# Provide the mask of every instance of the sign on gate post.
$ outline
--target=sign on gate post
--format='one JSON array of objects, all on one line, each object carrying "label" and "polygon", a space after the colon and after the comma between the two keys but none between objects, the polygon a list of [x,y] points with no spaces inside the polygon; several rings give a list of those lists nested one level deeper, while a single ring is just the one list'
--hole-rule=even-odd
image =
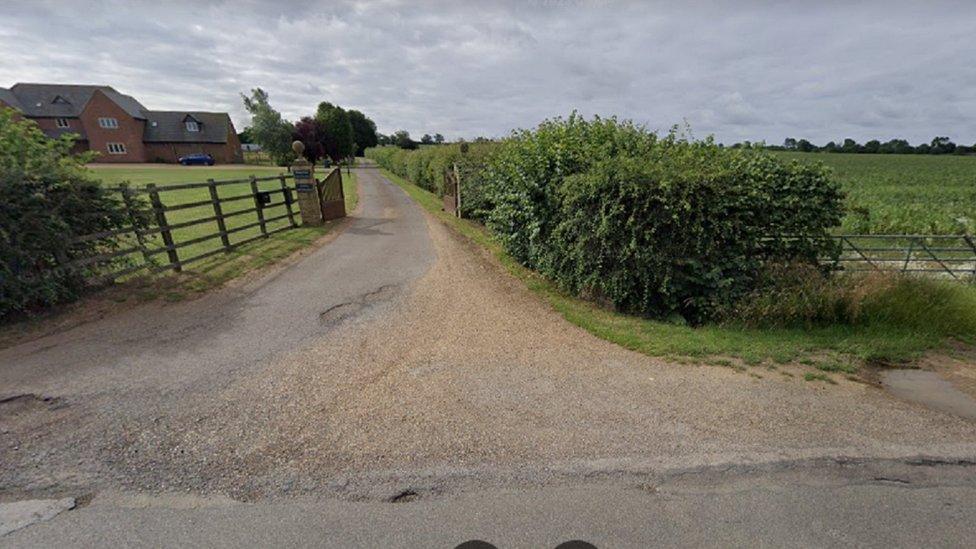
[{"label": "sign on gate post", "polygon": [[298,156],[297,160],[292,163],[292,170],[302,221],[306,225],[319,225],[323,223],[321,199],[314,176],[314,165],[307,161],[302,155],[304,151],[304,146],[302,142],[295,140],[291,146]]}]

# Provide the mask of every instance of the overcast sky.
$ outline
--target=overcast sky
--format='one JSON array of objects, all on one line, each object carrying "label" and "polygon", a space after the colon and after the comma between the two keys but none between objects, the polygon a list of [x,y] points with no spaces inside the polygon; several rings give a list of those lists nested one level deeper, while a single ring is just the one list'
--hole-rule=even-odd
[{"label": "overcast sky", "polygon": [[249,123],[238,94],[257,86],[269,91],[272,104],[291,120],[311,113],[323,99],[367,113],[385,134],[404,127],[415,137],[437,131],[449,137],[497,136],[576,109],[585,114],[618,115],[660,129],[687,122],[699,138],[711,134],[726,143],[746,139],[780,143],[786,135],[816,141],[903,137],[914,143],[944,134],[961,143],[976,143],[976,2],[898,1],[710,2],[403,2],[177,2],[0,0],[0,87],[20,82],[105,83],[155,109],[229,110],[239,131]]}]

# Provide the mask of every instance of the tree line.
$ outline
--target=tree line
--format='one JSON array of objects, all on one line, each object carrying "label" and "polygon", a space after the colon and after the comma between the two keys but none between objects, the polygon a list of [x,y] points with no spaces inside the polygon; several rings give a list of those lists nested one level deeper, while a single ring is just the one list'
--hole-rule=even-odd
[{"label": "tree line", "polygon": [[321,102],[313,115],[303,117],[294,123],[285,119],[271,106],[268,93],[260,88],[254,88],[249,95],[240,94],[245,108],[252,117],[251,124],[240,135],[241,143],[258,143],[276,165],[287,165],[296,159],[291,145],[296,139],[305,145],[304,155],[311,163],[327,157],[335,161],[352,156],[362,156],[364,149],[378,145],[378,136],[375,123],[359,110],[348,110],[328,102]]},{"label": "tree line", "polygon": [[396,146],[403,149],[412,150],[417,148],[421,145],[438,145],[446,143],[443,135],[436,132],[433,136],[429,134],[424,134],[421,138],[419,142],[412,139],[409,133],[405,130],[400,130],[389,135],[378,134],[378,145],[383,146]]},{"label": "tree line", "polygon": [[976,145],[957,145],[949,137],[939,136],[934,138],[928,143],[923,143],[913,146],[905,139],[892,139],[884,142],[874,139],[862,144],[851,138],[847,138],[839,143],[831,141],[822,146],[816,145],[805,139],[786,138],[782,146],[770,145],[761,142],[755,143],[746,141],[732,145],[731,148],[763,148],[773,150],[784,150],[804,152],[853,153],[876,154],[930,154],[934,155],[953,154],[959,155],[976,154]]}]

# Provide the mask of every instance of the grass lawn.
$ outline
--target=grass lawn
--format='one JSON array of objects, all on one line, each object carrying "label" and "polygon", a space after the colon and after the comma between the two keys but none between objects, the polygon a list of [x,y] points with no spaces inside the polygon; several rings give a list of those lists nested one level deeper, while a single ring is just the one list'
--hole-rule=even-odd
[{"label": "grass lawn", "polygon": [[847,194],[847,212],[840,229],[843,234],[976,234],[976,156],[807,153],[775,151],[778,156],[803,162],[822,162],[832,169]]},{"label": "grass lawn", "polygon": [[822,380],[830,375],[852,374],[859,363],[880,361],[889,362],[911,360],[924,351],[942,345],[942,338],[910,329],[839,326],[805,329],[749,329],[715,325],[696,328],[616,313],[564,293],[543,277],[523,267],[510,257],[482,226],[467,220],[461,220],[443,211],[441,198],[384,169],[381,173],[402,188],[418,203],[449,226],[490,251],[507,269],[572,323],[601,338],[650,356],[664,357],[678,362],[690,361],[745,369],[762,363],[773,369],[776,364],[791,363],[804,366],[816,372],[810,380]]},{"label": "grass lawn", "polygon": [[[258,240],[236,248],[225,254],[218,254],[185,267],[186,278],[192,278],[186,289],[201,290],[282,258],[309,244],[329,230],[334,222],[321,227],[302,227],[278,233],[265,240]],[[188,167],[169,165],[137,165],[127,166],[93,165],[90,170],[106,185],[116,185],[127,182],[134,187],[143,187],[152,182],[162,189],[168,185],[199,182],[244,179],[253,175],[260,178],[284,173],[283,168],[245,165],[202,167]],[[160,191],[161,202],[168,205],[210,200],[208,188]],[[212,205],[167,212],[167,222],[171,224],[214,216]],[[174,240],[178,243],[216,232],[218,228],[216,221],[194,225],[173,231]],[[223,247],[220,238],[216,237],[177,250],[181,259],[187,259]],[[217,186],[220,198],[251,195],[249,182]],[[355,207],[357,197],[355,174],[350,176],[343,173],[343,185],[346,196],[347,212]],[[257,222],[255,212],[226,218],[226,228],[231,229]],[[222,204],[223,215],[255,207],[252,200],[245,199]],[[230,234],[231,244],[262,234],[258,226]],[[264,209],[265,219],[281,216],[287,212],[283,204]],[[280,180],[259,182],[259,190],[280,190]],[[266,224],[269,231],[288,225],[290,221],[286,218]],[[297,222],[301,222],[297,204],[293,204],[293,211]],[[282,203],[281,194],[272,195],[272,203]],[[163,264],[168,260],[164,252],[156,255]],[[149,247],[162,245],[161,238],[155,238]],[[142,257],[134,257],[137,262]]]}]

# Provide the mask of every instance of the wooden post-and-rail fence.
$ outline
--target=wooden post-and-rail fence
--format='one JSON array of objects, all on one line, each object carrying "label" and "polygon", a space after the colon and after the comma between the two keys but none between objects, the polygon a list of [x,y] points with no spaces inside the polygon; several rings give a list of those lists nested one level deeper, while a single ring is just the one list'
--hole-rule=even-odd
[{"label": "wooden post-and-rail fence", "polygon": [[[108,188],[119,193],[131,219],[131,226],[99,233],[67,237],[70,243],[106,240],[105,251],[94,256],[56,258],[59,269],[83,269],[90,284],[110,282],[141,270],[157,273],[167,270],[181,271],[185,266],[215,255],[232,251],[237,247],[299,226],[294,209],[295,191],[292,174],[281,174],[276,176],[218,181],[209,178],[206,182],[168,185],[149,184],[142,188],[123,186]],[[202,250],[210,241],[219,242],[218,246]],[[183,191],[183,202],[173,195],[178,191]],[[257,235],[244,232],[256,228]],[[193,200],[198,192],[204,199]],[[150,216],[144,220],[147,205]],[[246,236],[238,241],[234,236]],[[216,230],[206,231],[208,225]],[[141,202],[143,194],[148,202]]]}]

